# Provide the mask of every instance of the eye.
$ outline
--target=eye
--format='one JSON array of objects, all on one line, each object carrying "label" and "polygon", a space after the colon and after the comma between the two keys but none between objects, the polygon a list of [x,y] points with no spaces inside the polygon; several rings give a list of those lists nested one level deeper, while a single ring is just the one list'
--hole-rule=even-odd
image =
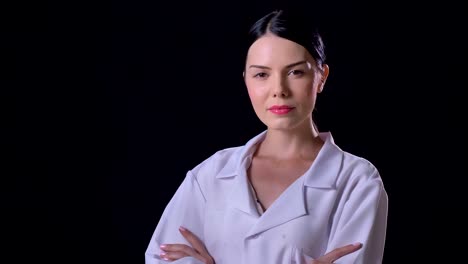
[{"label": "eye", "polygon": [[290,70],[292,71],[288,72],[288,75],[291,75],[298,76],[298,77],[303,75],[305,72],[302,70]]},{"label": "eye", "polygon": [[256,74],[252,77],[257,78],[263,78],[261,79],[268,77],[268,74],[264,72],[260,72]]}]

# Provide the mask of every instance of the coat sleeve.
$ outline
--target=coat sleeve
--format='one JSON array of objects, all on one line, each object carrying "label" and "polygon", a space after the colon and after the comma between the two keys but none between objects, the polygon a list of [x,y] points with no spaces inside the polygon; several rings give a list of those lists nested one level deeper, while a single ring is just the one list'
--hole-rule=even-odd
[{"label": "coat sleeve", "polygon": [[357,251],[342,257],[334,262],[338,264],[344,263],[349,264],[381,264],[383,260],[383,256],[386,234],[388,206],[388,197],[379,174],[374,167],[369,177],[363,177],[364,179],[352,184],[352,187],[348,189],[349,194],[340,215],[334,219],[334,226],[331,231],[330,238],[326,251],[327,253],[336,248],[357,242],[363,243],[363,247]]},{"label": "coat sleeve", "polygon": [[186,257],[172,262],[168,262],[159,257],[161,252],[160,247],[161,244],[173,244],[173,243],[190,245],[179,232],[179,227],[183,226],[188,229],[203,241],[205,199],[195,176],[189,171],[182,183],[178,188],[166,207],[155,229],[145,253],[145,264],[160,264],[164,263],[181,264],[198,264],[203,263],[192,257]]}]

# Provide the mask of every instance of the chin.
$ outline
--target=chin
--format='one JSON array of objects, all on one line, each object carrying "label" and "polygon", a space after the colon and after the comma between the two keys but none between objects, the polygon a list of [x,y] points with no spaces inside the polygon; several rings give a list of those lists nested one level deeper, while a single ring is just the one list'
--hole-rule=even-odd
[{"label": "chin", "polygon": [[285,131],[294,129],[299,124],[288,122],[269,122],[271,123],[267,124],[268,129],[273,130],[281,130]]},{"label": "chin", "polygon": [[290,117],[288,118],[274,118],[270,119],[270,118],[262,120],[265,125],[266,125],[268,129],[273,130],[284,130],[282,131],[292,130],[304,125],[309,119],[307,118],[303,119],[296,117]]}]

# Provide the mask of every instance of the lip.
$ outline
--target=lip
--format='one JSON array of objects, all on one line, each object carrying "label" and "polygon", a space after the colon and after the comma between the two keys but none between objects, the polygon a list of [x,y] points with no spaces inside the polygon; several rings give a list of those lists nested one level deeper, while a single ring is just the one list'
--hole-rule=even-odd
[{"label": "lip", "polygon": [[283,115],[288,113],[294,109],[295,107],[290,106],[286,105],[274,105],[270,107],[267,110],[275,114],[279,115]]}]

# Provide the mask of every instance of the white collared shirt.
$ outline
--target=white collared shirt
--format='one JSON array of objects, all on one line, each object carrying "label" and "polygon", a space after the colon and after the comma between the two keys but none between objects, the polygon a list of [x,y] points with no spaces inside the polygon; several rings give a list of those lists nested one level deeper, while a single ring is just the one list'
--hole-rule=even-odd
[{"label": "white collared shirt", "polygon": [[[249,141],[243,146],[220,150],[188,172],[184,180],[165,209],[155,230],[145,253],[145,264],[168,263],[160,258],[159,244],[188,243],[178,231],[179,226],[184,226],[200,238],[217,264],[306,264],[336,248],[357,242],[363,243],[363,247],[357,251],[341,258],[333,263],[382,264],[386,233],[388,202],[388,197],[377,169],[367,160],[344,151],[334,143],[331,133],[323,132],[319,135],[325,142],[312,166],[286,189],[263,214],[259,213],[247,176],[247,169],[250,165],[256,144],[264,139],[266,130]],[[202,263],[191,257],[186,257],[170,263]]]}]

